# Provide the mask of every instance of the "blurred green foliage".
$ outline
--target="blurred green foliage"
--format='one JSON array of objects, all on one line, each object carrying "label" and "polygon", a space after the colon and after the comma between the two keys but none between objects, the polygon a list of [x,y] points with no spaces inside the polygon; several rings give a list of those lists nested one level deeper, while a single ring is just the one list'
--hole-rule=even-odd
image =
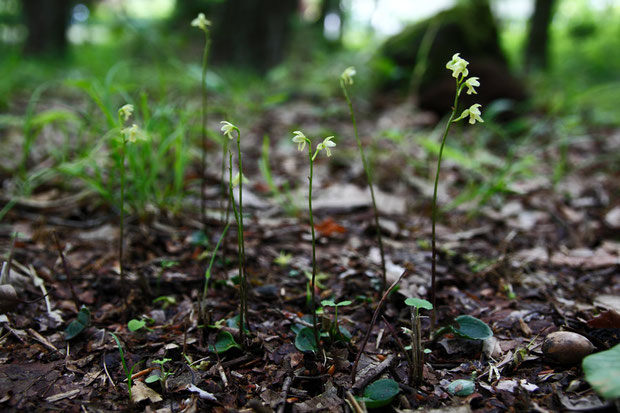
[{"label": "blurred green foliage", "polygon": [[[0,135],[0,174],[16,178],[4,187],[9,195],[26,195],[45,182],[54,181],[71,188],[76,182],[62,177],[74,177],[100,195],[99,201],[117,207],[118,175],[108,172],[115,165],[115,149],[107,135],[113,128],[117,108],[128,102],[136,104],[137,122],[152,138],[150,146],[138,145],[128,153],[128,202],[131,209],[144,215],[151,207],[178,210],[181,199],[195,188],[191,167],[198,158],[202,35],[181,29],[160,16],[153,18],[97,7],[74,38],[79,40],[64,59],[22,57],[19,42],[0,42]],[[530,74],[526,80],[532,99],[524,108],[514,108],[517,113],[543,113],[542,121],[526,117],[500,122],[504,101],[485,107],[485,123],[475,136],[450,141],[446,154],[448,160],[465,172],[461,195],[451,206],[472,202],[480,204],[511,195],[511,183],[538,174],[533,166],[546,149],[558,155],[552,178],[557,184],[569,171],[568,147],[591,127],[620,126],[616,102],[620,91],[620,6],[610,3],[603,9],[595,9],[584,0],[561,2],[551,29],[551,65],[547,72]],[[346,106],[340,95],[338,77],[346,66],[356,66],[355,105],[369,113],[378,99],[371,87],[369,62],[377,43],[373,38],[349,48],[324,47],[311,39],[316,30],[306,30],[300,22],[287,61],[261,76],[246,68],[212,67],[206,76],[210,99],[210,124],[223,119],[243,119],[244,128],[256,124],[267,110],[281,108],[301,97],[317,104],[312,115],[321,131],[331,134],[334,121],[347,122]],[[396,124],[371,132],[374,151],[368,155],[373,163],[409,153],[417,153],[405,162],[408,166],[397,173],[426,175],[437,146],[429,129],[400,130]],[[502,45],[516,71],[521,69],[526,25],[522,22],[500,22]],[[15,10],[1,7],[16,0],[0,0],[0,33],[17,24]],[[269,146],[263,148],[262,172],[266,179],[279,171],[269,171]],[[214,125],[210,125],[210,144],[217,148],[221,138]],[[354,158],[354,152],[343,149],[333,162]],[[606,165],[617,165],[618,155],[609,154]],[[538,143],[540,152],[521,149]],[[379,187],[387,182],[377,170]],[[421,154],[409,148],[412,144],[422,149]],[[279,145],[274,135],[270,145]]]}]

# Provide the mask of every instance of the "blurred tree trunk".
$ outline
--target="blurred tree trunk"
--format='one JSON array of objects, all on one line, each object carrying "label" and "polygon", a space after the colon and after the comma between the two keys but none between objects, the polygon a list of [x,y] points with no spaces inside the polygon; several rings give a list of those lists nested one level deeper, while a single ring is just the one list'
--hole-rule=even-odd
[{"label": "blurred tree trunk", "polygon": [[60,55],[65,52],[68,44],[66,34],[70,18],[70,14],[71,0],[21,0],[22,8],[28,33],[24,49],[24,53],[32,55],[38,55],[45,54]]},{"label": "blurred tree trunk", "polygon": [[548,62],[549,27],[552,20],[555,0],[535,0],[534,10],[531,18],[530,23],[527,45],[525,52],[525,70],[538,69],[543,70],[547,68]]},{"label": "blurred tree trunk", "polygon": [[206,16],[213,20],[212,37],[212,56],[214,63],[224,63],[250,67],[260,72],[264,72],[279,63],[284,58],[292,28],[292,19],[297,10],[299,0],[228,0],[214,8],[214,16]]}]

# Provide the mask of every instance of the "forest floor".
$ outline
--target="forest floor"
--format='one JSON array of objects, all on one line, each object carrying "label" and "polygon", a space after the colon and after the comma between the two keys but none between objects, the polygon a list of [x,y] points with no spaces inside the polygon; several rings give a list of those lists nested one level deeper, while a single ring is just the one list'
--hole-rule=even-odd
[{"label": "forest floor", "polygon": [[[211,253],[224,227],[219,175],[220,150],[213,146],[210,159],[206,242],[197,235],[201,229],[198,197],[188,197],[184,212],[127,218],[125,256],[127,280],[121,284],[118,255],[119,215],[116,209],[95,203],[89,192],[68,193],[63,185],[50,183],[15,204],[1,224],[0,241],[6,262],[12,249],[10,281],[20,302],[4,302],[0,316],[0,411],[238,411],[276,412],[354,411],[346,392],[359,396],[370,382],[387,377],[399,383],[400,393],[383,411],[432,410],[448,412],[553,411],[615,411],[615,406],[600,399],[585,380],[579,362],[556,363],[543,355],[542,344],[548,334],[562,329],[588,338],[599,352],[620,342],[618,319],[603,321],[594,317],[620,311],[620,175],[605,155],[620,151],[620,129],[592,129],[567,146],[565,174],[554,184],[553,166],[560,154],[544,131],[520,149],[545,161],[531,164],[531,175],[504,182],[504,194],[481,204],[465,203],[438,215],[437,326],[451,325],[459,314],[476,317],[492,328],[493,338],[469,341],[451,334],[430,339],[430,318],[422,318],[423,345],[427,350],[421,384],[410,383],[408,364],[386,322],[390,324],[405,346],[411,341],[401,328],[410,326],[410,310],[404,303],[406,297],[429,298],[431,263],[430,249],[432,177],[435,155],[426,156],[412,139],[372,141],[367,139],[386,124],[404,130],[436,121],[428,114],[416,113],[407,105],[361,117],[360,130],[372,153],[389,285],[406,271],[395,292],[389,295],[367,343],[353,384],[352,365],[380,299],[381,264],[369,195],[346,111],[326,125],[312,104],[300,100],[269,111],[262,122],[244,134],[244,194],[246,270],[249,284],[247,344],[218,353],[211,351],[218,335],[227,330],[240,342],[238,327],[237,245],[233,224],[215,259],[206,301],[208,329],[201,326],[197,310]],[[314,205],[318,265],[317,302],[327,299],[352,301],[338,310],[338,322],[352,335],[350,341],[324,338],[319,352],[297,350],[295,329],[308,324],[307,291],[312,252],[307,210],[307,159],[290,141],[292,123],[316,139],[319,122],[337,131],[333,158],[319,157],[315,168]],[[461,165],[447,158],[442,169],[439,204],[447,205],[460,194],[467,179]],[[270,161],[276,186],[291,187],[290,197],[272,195],[258,168],[263,134],[279,138],[271,148]],[[76,337],[66,341],[65,330],[83,304],[90,310],[90,321]],[[116,342],[110,333],[118,336],[129,368],[136,365],[130,404],[126,378]],[[466,396],[451,395],[447,387],[456,379],[473,379],[475,390]],[[166,385],[144,382],[165,357]],[[471,139],[477,126],[454,128],[448,140]],[[333,307],[324,307],[319,319],[326,326],[333,317]],[[132,319],[147,322],[141,330],[130,332],[127,323]],[[52,233],[56,232],[68,267],[63,267]],[[498,143],[495,151],[500,154],[509,142]]]}]

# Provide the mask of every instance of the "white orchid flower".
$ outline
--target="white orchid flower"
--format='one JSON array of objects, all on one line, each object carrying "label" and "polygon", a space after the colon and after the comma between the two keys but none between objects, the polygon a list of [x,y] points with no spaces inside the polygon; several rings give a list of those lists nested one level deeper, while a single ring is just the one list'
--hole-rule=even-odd
[{"label": "white orchid flower", "polygon": [[460,53],[455,53],[452,58],[446,65],[446,69],[452,70],[452,76],[458,79],[462,75],[463,77],[467,77],[469,73],[467,67],[469,63],[464,59],[460,58]]},{"label": "white orchid flower", "polygon": [[470,77],[472,78],[468,78],[465,82],[465,86],[468,88],[467,93],[469,95],[473,94],[477,94],[477,93],[474,88],[475,87],[479,87],[480,85],[479,78],[477,77]]},{"label": "white orchid flower", "polygon": [[124,121],[127,121],[132,114],[134,110],[134,106],[131,104],[125,104],[125,105],[121,107],[118,111],[119,115],[122,117]]},{"label": "white orchid flower", "polygon": [[227,121],[221,121],[222,126],[221,129],[222,133],[226,136],[231,140],[233,140],[234,139],[232,134],[235,130],[239,131],[237,127],[231,123]]},{"label": "white orchid flower", "polygon": [[298,144],[298,149],[299,151],[303,151],[305,147],[306,143],[308,143],[308,138],[300,131],[294,131],[294,136],[292,139],[293,142]]},{"label": "white orchid flower", "polygon": [[207,19],[206,18],[204,13],[199,13],[197,17],[196,18],[192,20],[191,25],[193,27],[197,27],[202,30],[206,32],[211,24],[211,22]]},{"label": "white orchid flower", "polygon": [[481,117],[480,104],[474,104],[469,108],[464,110],[459,118],[456,119],[452,122],[456,122],[464,118],[469,117],[469,123],[471,124],[475,124],[477,120],[478,122],[483,123],[484,121]]},{"label": "white orchid flower", "polygon": [[356,74],[356,69],[352,66],[345,68],[340,77],[344,84],[348,85],[352,85],[354,82],[353,83],[353,78]]},{"label": "white orchid flower", "polygon": [[332,156],[331,155],[331,151],[330,148],[336,146],[336,143],[331,140],[335,137],[333,136],[329,136],[324,139],[323,142],[318,144],[317,146],[317,150],[325,150],[328,157]]}]

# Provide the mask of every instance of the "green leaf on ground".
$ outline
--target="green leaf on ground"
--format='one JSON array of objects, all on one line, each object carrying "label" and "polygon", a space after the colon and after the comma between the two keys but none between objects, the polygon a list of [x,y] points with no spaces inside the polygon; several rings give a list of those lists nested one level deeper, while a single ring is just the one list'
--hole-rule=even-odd
[{"label": "green leaf on ground", "polygon": [[433,308],[432,304],[428,301],[423,299],[416,298],[412,298],[410,297],[405,300],[406,305],[421,309],[432,310]]},{"label": "green leaf on ground", "polygon": [[75,320],[71,321],[67,327],[65,331],[65,339],[69,340],[75,337],[81,333],[88,325],[90,321],[90,312],[88,308],[84,306],[82,306]]},{"label": "green leaf on ground", "polygon": [[141,320],[133,319],[128,322],[128,329],[132,332],[138,331],[139,330],[146,326],[146,320]]},{"label": "green leaf on ground", "polygon": [[309,327],[303,327],[297,334],[295,340],[295,345],[298,350],[303,352],[310,351],[317,352],[318,348],[313,329]]},{"label": "green leaf on ground", "polygon": [[241,349],[240,345],[235,341],[231,333],[225,331],[221,331],[217,334],[215,346],[211,345],[209,347],[210,350],[215,352],[219,354],[227,351],[233,348]]},{"label": "green leaf on ground", "polygon": [[583,359],[582,366],[586,380],[599,395],[606,399],[613,399],[620,398],[620,343],[611,349],[587,356]]},{"label": "green leaf on ground", "polygon": [[388,405],[399,392],[399,388],[398,383],[390,379],[380,379],[371,384],[365,389],[363,397],[357,399],[364,402],[367,408],[376,408]]},{"label": "green leaf on ground", "polygon": [[448,386],[447,390],[451,395],[462,396],[467,396],[472,394],[475,390],[475,383],[471,380],[463,379],[459,379],[454,381]]},{"label": "green leaf on ground", "polygon": [[462,315],[455,318],[460,327],[456,328],[452,327],[452,330],[458,335],[465,338],[476,340],[484,340],[493,336],[493,332],[487,324],[477,318],[467,315]]}]

